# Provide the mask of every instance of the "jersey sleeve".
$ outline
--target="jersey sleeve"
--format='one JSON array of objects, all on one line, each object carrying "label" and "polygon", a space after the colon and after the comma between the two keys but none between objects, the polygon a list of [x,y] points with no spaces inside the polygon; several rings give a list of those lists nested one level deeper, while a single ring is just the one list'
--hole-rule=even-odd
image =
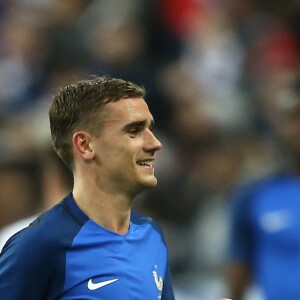
[{"label": "jersey sleeve", "polygon": [[255,194],[255,185],[249,186],[243,186],[238,188],[234,193],[231,199],[230,214],[230,226],[229,249],[229,258],[231,261],[235,261],[247,263],[251,260],[251,254],[253,250],[253,231],[251,223],[251,206],[254,200]]},{"label": "jersey sleeve", "polygon": [[166,273],[164,280],[164,282],[162,294],[162,300],[175,300],[174,295],[172,283],[170,269],[168,264],[167,268]]},{"label": "jersey sleeve", "polygon": [[72,243],[74,238],[82,227],[86,220],[80,215],[75,213],[69,206],[73,204],[71,196],[67,196],[63,201],[41,215],[27,227],[10,238],[5,245],[0,255],[0,299],[15,300],[22,300],[26,299],[35,300],[55,300],[60,299],[65,283],[66,261],[66,252]]},{"label": "jersey sleeve", "polygon": [[50,269],[46,258],[43,253],[43,249],[39,249],[34,242],[29,239],[24,239],[22,236],[22,231],[9,239],[2,251],[0,257],[0,294],[2,299],[19,300],[24,299],[39,300],[46,299],[45,292],[47,289],[47,284],[50,280]]},{"label": "jersey sleeve", "polygon": [[162,229],[158,223],[156,221],[152,220],[152,224],[154,227],[160,234],[164,244],[167,250],[167,254],[166,271],[165,275],[164,280],[162,295],[162,300],[173,300],[175,299],[173,289],[171,274],[168,256],[168,249],[164,233]]}]

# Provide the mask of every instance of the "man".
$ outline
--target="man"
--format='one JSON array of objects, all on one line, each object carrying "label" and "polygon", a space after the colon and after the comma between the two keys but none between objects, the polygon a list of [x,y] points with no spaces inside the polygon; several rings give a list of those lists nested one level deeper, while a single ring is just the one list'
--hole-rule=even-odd
[{"label": "man", "polygon": [[277,96],[271,115],[272,123],[285,149],[289,161],[286,167],[282,170],[241,188],[236,191],[232,204],[232,234],[230,242],[231,247],[229,286],[231,290],[231,297],[235,300],[245,299],[245,292],[252,281],[261,291],[261,298],[265,300],[279,300],[283,299],[294,300],[300,299],[300,181],[300,84],[296,82]]},{"label": "man", "polygon": [[54,98],[50,108],[50,125],[54,148],[60,157],[73,172],[74,182],[73,191],[57,205],[42,215],[30,226],[13,236],[5,245],[0,257],[0,298],[12,300],[23,299],[37,300],[54,299],[152,300],[156,299],[173,300],[174,298],[168,262],[167,248],[160,227],[151,219],[131,211],[131,207],[136,195],[145,190],[156,186],[157,180],[154,175],[153,163],[156,153],[162,146],[152,132],[153,118],[144,99],[145,93],[144,89],[132,83],[120,79],[105,77],[100,77],[90,80],[83,80],[62,89]]}]

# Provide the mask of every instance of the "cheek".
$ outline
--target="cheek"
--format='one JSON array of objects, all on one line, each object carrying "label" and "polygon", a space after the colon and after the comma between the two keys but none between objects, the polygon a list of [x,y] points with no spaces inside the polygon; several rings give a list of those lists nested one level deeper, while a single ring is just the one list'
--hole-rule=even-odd
[{"label": "cheek", "polygon": [[109,164],[109,160],[112,163],[116,163],[120,165],[127,165],[127,166],[135,164],[136,158],[136,156],[134,152],[129,148],[122,145],[118,145],[120,146],[108,149],[105,150],[106,154],[105,156],[104,154],[104,158]]},{"label": "cheek", "polygon": [[97,150],[100,160],[106,162],[111,163],[116,162],[122,165],[127,165],[135,163],[136,160],[139,154],[139,149],[141,149],[140,143],[137,139],[127,138],[120,137],[119,139],[108,139],[104,140],[99,144],[97,146]]}]

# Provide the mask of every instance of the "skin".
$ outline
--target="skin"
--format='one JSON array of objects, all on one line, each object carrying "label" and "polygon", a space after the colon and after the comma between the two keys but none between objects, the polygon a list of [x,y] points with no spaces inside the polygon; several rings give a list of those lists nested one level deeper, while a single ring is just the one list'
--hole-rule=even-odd
[{"label": "skin", "polygon": [[153,118],[145,101],[141,98],[129,98],[106,104],[99,115],[103,120],[101,128],[96,136],[84,131],[78,131],[73,136],[74,160],[75,164],[73,193],[75,200],[81,209],[93,220],[100,225],[116,233],[124,234],[128,231],[130,220],[130,212],[135,196],[146,189],[155,187],[157,183],[152,164],[148,165],[141,165],[142,162],[154,161],[156,151],[160,150],[162,145],[152,132]]},{"label": "skin", "polygon": [[227,275],[229,292],[230,292],[231,299],[238,300],[242,300],[244,295],[245,291],[249,284],[251,276],[251,273],[250,266],[241,262],[237,262],[233,263],[229,266],[227,271],[228,271]]}]

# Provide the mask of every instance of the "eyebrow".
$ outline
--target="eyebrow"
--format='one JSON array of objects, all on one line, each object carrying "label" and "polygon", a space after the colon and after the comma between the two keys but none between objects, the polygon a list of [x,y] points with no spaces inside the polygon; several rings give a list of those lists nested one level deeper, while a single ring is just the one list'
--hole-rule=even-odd
[{"label": "eyebrow", "polygon": [[[146,126],[147,125],[147,121],[146,119],[144,120],[138,121],[134,121],[125,125],[123,128],[124,131],[127,131],[133,128],[142,128]],[[154,120],[152,119],[150,123],[149,129],[150,128],[154,126]]]}]

